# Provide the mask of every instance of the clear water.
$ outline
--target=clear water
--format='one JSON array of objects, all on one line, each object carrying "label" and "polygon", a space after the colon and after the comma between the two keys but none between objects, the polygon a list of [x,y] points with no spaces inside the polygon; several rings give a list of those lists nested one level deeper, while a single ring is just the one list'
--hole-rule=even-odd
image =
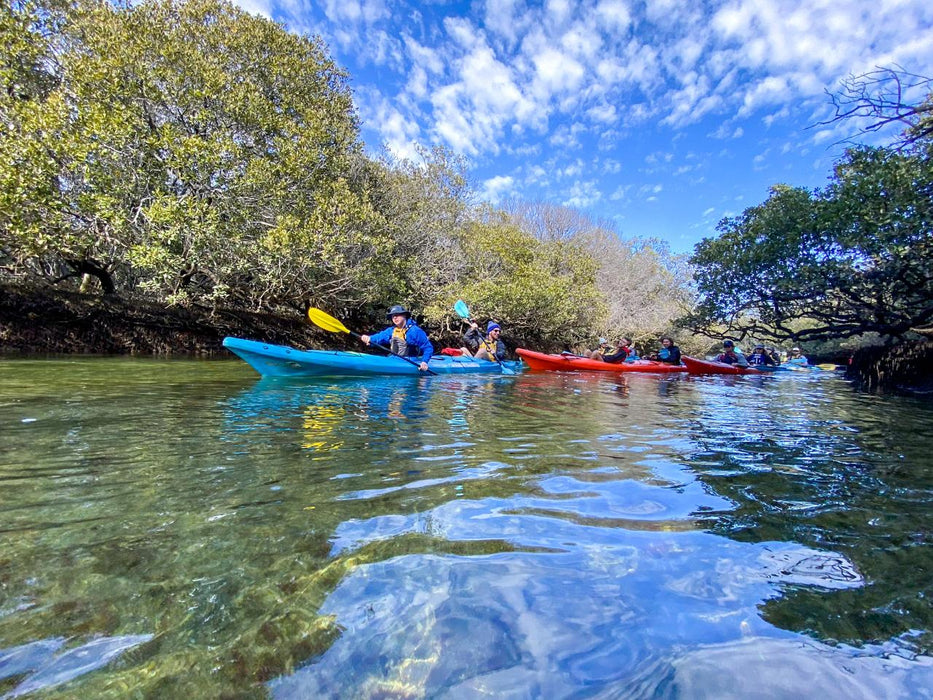
[{"label": "clear water", "polygon": [[240,361],[80,358],[0,361],[0,697],[343,697],[685,697],[933,698],[930,515],[933,498],[933,406],[920,400],[859,394],[832,373],[706,378],[535,373],[495,378],[414,378],[288,382],[260,380]]}]

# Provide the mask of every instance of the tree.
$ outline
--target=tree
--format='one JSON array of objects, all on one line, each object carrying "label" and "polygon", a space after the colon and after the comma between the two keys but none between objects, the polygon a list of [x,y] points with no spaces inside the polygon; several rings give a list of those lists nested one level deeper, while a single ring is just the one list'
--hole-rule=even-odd
[{"label": "tree", "polygon": [[[929,141],[933,135],[933,94],[928,94],[933,79],[907,72],[899,67],[891,68],[881,68],[856,76],[851,76],[843,82],[840,91],[830,96],[835,109],[835,116],[822,125],[857,118],[868,121],[861,129],[860,134],[874,133],[893,125],[900,126],[903,130],[897,145],[904,147],[919,141]],[[912,95],[920,90],[927,92],[926,99],[919,102],[911,100]]]},{"label": "tree", "polygon": [[933,172],[930,157],[920,149],[903,153],[885,148],[851,148],[837,165],[829,188],[813,192],[800,188],[776,186],[767,201],[719,224],[720,236],[698,243],[692,258],[701,299],[695,312],[684,320],[690,328],[717,336],[751,334],[757,338],[816,340],[851,337],[871,332],[897,339],[933,321]]},{"label": "tree", "polygon": [[623,239],[609,221],[598,221],[576,210],[543,202],[509,202],[506,209],[515,224],[541,241],[550,244],[568,243],[583,251],[598,264],[597,285],[606,312],[591,332],[611,337],[634,335],[636,340],[657,338],[671,329],[674,320],[683,315],[691,304],[690,275],[683,257],[672,255],[665,243],[652,239]]},{"label": "tree", "polygon": [[[6,128],[0,137],[0,235],[17,264],[44,259],[97,275],[106,291],[135,284],[169,300],[235,298],[257,305],[283,303],[301,308],[305,299],[339,298],[345,305],[361,301],[360,289],[389,244],[379,217],[351,175],[361,156],[356,115],[345,74],[330,59],[320,38],[293,35],[273,22],[250,15],[220,0],[156,1],[124,5],[78,0],[62,12],[49,0],[32,17],[59,17],[42,62],[55,66],[56,88],[23,106],[4,104]],[[35,41],[42,38],[36,21],[31,22]]]},{"label": "tree", "polygon": [[580,245],[565,241],[542,242],[518,228],[502,213],[487,211],[485,220],[475,220],[462,231],[459,244],[465,264],[462,277],[439,294],[440,304],[428,310],[433,317],[438,318],[449,312],[453,300],[460,298],[468,300],[472,311],[478,317],[495,318],[507,327],[509,336],[539,347],[573,345],[588,337],[594,328],[601,324],[606,310],[596,285],[597,262]]}]

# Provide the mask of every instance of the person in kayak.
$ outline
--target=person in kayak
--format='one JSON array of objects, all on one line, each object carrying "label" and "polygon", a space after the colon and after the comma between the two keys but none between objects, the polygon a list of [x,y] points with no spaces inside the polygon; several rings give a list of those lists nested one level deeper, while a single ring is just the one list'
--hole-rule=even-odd
[{"label": "person in kayak", "polygon": [[463,337],[465,347],[460,351],[465,355],[474,357],[476,359],[494,362],[501,362],[505,360],[507,352],[504,342],[500,339],[501,331],[500,325],[494,321],[490,320],[487,325],[485,336],[480,330],[476,321],[470,321],[470,326]]},{"label": "person in kayak", "polygon": [[736,352],[734,342],[728,339],[723,341],[723,352],[716,357],[716,361],[727,364],[743,367],[748,367],[748,362],[745,357],[740,353]]},{"label": "person in kayak", "polygon": [[681,354],[680,350],[674,343],[673,339],[669,337],[662,337],[660,340],[662,347],[657,353],[652,353],[649,357],[651,360],[663,362],[668,364],[677,365],[681,365]]},{"label": "person in kayak", "polygon": [[747,357],[748,364],[752,366],[764,365],[771,366],[776,366],[776,364],[772,357],[766,352],[764,346],[761,344],[756,345],[752,354]]},{"label": "person in kayak", "polygon": [[790,355],[787,361],[788,364],[792,364],[796,365],[807,366],[808,364],[808,358],[802,354],[800,347],[794,347],[791,351]]},{"label": "person in kayak", "polygon": [[628,361],[633,361],[638,359],[635,349],[631,347],[632,341],[630,338],[622,337],[618,342],[613,353],[609,354],[601,352],[602,348],[585,354],[590,359],[616,364]]},{"label": "person in kayak", "polygon": [[406,357],[422,357],[418,369],[423,372],[428,371],[428,363],[434,352],[434,348],[425,332],[411,319],[411,313],[400,305],[394,305],[388,311],[386,315],[393,325],[373,335],[361,335],[360,340],[367,345],[374,344],[389,348],[392,353]]}]

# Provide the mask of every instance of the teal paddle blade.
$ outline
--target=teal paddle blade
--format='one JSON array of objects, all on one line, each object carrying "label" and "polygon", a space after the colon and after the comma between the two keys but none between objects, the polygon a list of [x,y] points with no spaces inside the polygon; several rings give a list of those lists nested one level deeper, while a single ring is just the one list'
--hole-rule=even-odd
[{"label": "teal paddle blade", "polygon": [[457,300],[454,306],[454,309],[459,316],[464,319],[468,319],[470,316],[469,308],[463,300]]}]

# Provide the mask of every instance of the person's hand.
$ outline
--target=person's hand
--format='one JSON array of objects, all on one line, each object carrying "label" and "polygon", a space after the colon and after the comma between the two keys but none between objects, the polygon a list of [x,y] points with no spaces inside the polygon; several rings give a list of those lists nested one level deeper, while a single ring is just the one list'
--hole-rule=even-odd
[{"label": "person's hand", "polygon": [[368,335],[361,335],[360,338],[361,342],[362,342],[367,345],[371,344],[370,343],[370,336]]},{"label": "person's hand", "polygon": [[427,362],[422,361],[419,366],[419,370],[423,372],[429,371],[428,370],[428,366]]},{"label": "person's hand", "polygon": [[478,324],[474,321],[471,320],[469,325],[472,330],[477,330],[478,328]]}]

